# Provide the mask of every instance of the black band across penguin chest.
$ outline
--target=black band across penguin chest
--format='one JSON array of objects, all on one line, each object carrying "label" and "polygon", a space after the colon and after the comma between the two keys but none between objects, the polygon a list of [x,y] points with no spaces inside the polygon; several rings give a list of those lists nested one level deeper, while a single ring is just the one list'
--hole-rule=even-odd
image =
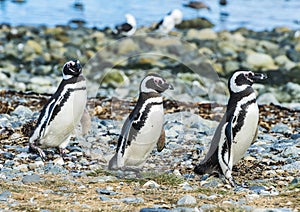
[{"label": "black band across penguin chest", "polygon": [[[249,105],[256,104],[256,100],[255,95],[253,88],[249,86],[248,88],[238,93],[232,93],[229,100],[226,121],[231,123],[232,131],[232,138],[235,138],[237,133],[241,130],[242,127],[245,123],[245,118],[248,112]],[[236,143],[237,142],[233,140],[232,142]]]},{"label": "black band across penguin chest", "polygon": [[50,99],[47,104],[43,109],[38,120],[38,125],[42,124],[41,125],[39,133],[39,137],[41,137],[44,132],[44,129],[49,125],[50,125],[57,115],[65,105],[68,102],[69,98],[73,92],[86,90],[86,86],[78,87],[68,87],[68,85],[70,85],[78,83],[85,81],[84,76],[79,76],[81,77],[75,77],[68,80],[66,80],[62,81],[58,88],[56,92]]},{"label": "black band across penguin chest", "polygon": [[[126,148],[131,145],[131,142],[136,139],[137,135],[142,132],[140,131],[145,127],[152,127],[150,126],[146,126],[150,123],[147,122],[150,116],[154,114],[151,114],[152,110],[155,106],[160,106],[162,107],[163,102],[161,96],[158,94],[153,94],[155,93],[151,94],[141,94],[138,100],[137,104],[132,112],[129,116],[128,119],[128,123],[125,123],[123,127],[124,128],[122,134],[119,139],[117,151],[121,148],[121,152],[123,156],[124,153]],[[163,107],[162,109],[162,116],[163,114]]]}]

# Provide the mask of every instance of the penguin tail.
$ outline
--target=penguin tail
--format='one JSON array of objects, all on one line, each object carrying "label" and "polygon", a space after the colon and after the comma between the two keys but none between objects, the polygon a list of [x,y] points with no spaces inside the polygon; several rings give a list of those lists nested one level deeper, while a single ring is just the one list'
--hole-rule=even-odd
[{"label": "penguin tail", "polygon": [[202,164],[198,164],[200,165],[196,165],[194,168],[194,171],[196,174],[203,175],[207,173],[208,173],[208,171],[206,167]]},{"label": "penguin tail", "polygon": [[114,154],[114,155],[110,160],[108,164],[108,169],[110,170],[114,170],[118,169],[117,158],[117,154]]}]

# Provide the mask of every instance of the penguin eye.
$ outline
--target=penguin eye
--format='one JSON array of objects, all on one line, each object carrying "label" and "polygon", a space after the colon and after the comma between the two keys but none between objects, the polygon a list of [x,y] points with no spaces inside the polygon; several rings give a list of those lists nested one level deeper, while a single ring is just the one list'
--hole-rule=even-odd
[{"label": "penguin eye", "polygon": [[70,68],[70,63],[67,63],[67,67]]}]

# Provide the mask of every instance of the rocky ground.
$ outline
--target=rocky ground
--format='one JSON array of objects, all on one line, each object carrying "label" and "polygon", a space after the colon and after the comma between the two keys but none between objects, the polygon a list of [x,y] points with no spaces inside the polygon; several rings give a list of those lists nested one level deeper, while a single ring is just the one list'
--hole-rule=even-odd
[{"label": "rocky ground", "polygon": [[[136,37],[122,39],[112,36],[109,29],[101,30],[82,27],[72,28],[68,26],[48,27],[31,27],[25,26],[13,27],[0,25],[0,164],[0,211],[15,210],[32,210],[49,211],[62,209],[66,210],[139,211],[151,211],[150,208],[159,208],[158,211],[251,211],[270,208],[274,211],[299,211],[300,167],[299,157],[300,139],[299,111],[300,107],[300,33],[283,27],[271,31],[257,32],[245,29],[217,32],[210,29],[199,29],[191,28],[195,20],[167,36],[154,33],[148,28],[139,28]],[[256,71],[264,72],[270,77],[264,82],[254,85],[260,105],[259,135],[256,142],[250,147],[245,156],[234,168],[233,175],[238,183],[244,183],[245,187],[230,188],[218,175],[206,176],[196,176],[191,169],[204,157],[215,129],[222,116],[228,96],[227,87],[227,77],[238,67],[250,68]],[[67,149],[67,156],[63,161],[55,150],[47,150],[48,161],[44,162],[36,155],[28,152],[28,138],[41,109],[56,88],[61,79],[61,67],[68,59],[78,58],[84,66],[83,71],[88,81],[89,100],[87,107],[92,119],[90,132],[83,136],[79,125],[75,132]],[[121,127],[126,117],[135,104],[139,82],[145,76],[146,72],[156,72],[165,77],[176,89],[165,93],[165,128],[167,140],[166,148],[160,153],[154,150],[141,171],[107,171],[107,162],[114,152]]]},{"label": "rocky ground", "polygon": [[[276,208],[281,211],[290,211],[299,210],[299,167],[299,142],[300,138],[299,129],[299,111],[289,109],[273,105],[264,105],[260,107],[260,125],[258,139],[249,149],[244,159],[235,166],[233,174],[239,183],[245,183],[246,187],[231,188],[216,175],[210,176],[198,176],[193,173],[192,168],[204,155],[210,140],[224,110],[222,105],[206,103],[188,103],[165,100],[166,116],[166,123],[165,127],[167,139],[166,148],[160,153],[154,151],[142,170],[138,172],[122,171],[107,171],[107,160],[112,156],[122,124],[122,119],[135,102],[115,99],[94,98],[89,100],[89,113],[93,115],[91,132],[84,136],[80,135],[80,129],[75,133],[68,149],[68,155],[63,162],[55,150],[47,151],[48,161],[44,163],[37,155],[28,152],[28,136],[37,117],[39,110],[49,96],[32,93],[28,94],[13,92],[1,92],[1,98],[1,166],[1,188],[0,201],[2,209],[23,210],[31,210],[35,209],[44,211],[57,209],[76,210],[135,211],[141,209],[148,208],[158,208],[162,211],[169,209],[176,211],[195,211],[199,210],[208,211],[240,210],[251,211],[258,208]],[[123,105],[119,109],[112,111],[112,105]]]}]

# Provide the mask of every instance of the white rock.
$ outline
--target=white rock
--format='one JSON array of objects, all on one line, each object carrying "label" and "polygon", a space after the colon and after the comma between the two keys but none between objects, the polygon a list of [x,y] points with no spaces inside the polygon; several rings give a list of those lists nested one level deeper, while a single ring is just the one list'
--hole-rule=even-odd
[{"label": "white rock", "polygon": [[218,38],[216,37],[218,37],[216,32],[209,28],[200,30],[192,29],[188,30],[186,37],[187,40],[197,39],[202,40],[214,40]]},{"label": "white rock", "polygon": [[158,188],[161,186],[159,184],[152,180],[151,180],[147,182],[142,186],[145,188]]},{"label": "white rock", "polygon": [[248,53],[246,60],[249,65],[255,68],[268,69],[275,69],[279,68],[274,64],[274,61],[271,56],[263,53],[253,52],[249,52],[251,53]]}]

